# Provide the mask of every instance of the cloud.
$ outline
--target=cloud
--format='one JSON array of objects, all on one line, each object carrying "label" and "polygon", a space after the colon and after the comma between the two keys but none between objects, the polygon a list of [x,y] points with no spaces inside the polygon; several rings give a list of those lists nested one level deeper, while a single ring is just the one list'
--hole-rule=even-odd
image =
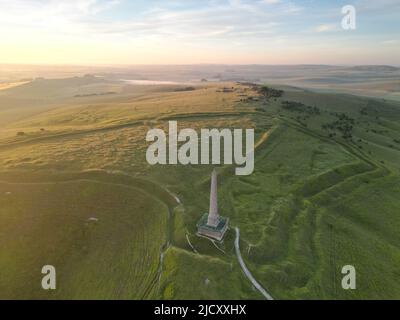
[{"label": "cloud", "polygon": [[281,2],[281,0],[261,0],[261,2],[268,4],[276,4]]},{"label": "cloud", "polygon": [[136,11],[130,7],[133,13],[114,16],[108,12],[112,9],[123,11],[128,1],[118,0],[71,0],[67,1],[49,0],[0,0],[0,20],[6,27],[0,32],[0,36],[5,36],[7,30],[9,38],[16,36],[24,36],[32,38],[40,34],[41,37],[46,35],[80,37],[129,37],[131,41],[140,38],[159,39],[163,42],[168,36],[171,40],[178,39],[186,39],[190,41],[207,38],[241,42],[261,36],[260,40],[279,32],[277,26],[287,22],[289,17],[300,12],[302,8],[289,1],[279,0],[205,0],[200,6],[199,2],[190,0],[160,1],[142,6]]},{"label": "cloud", "polygon": [[28,33],[36,32],[47,33],[57,32],[66,33],[77,33],[87,31],[90,23],[97,15],[119,4],[120,0],[71,0],[67,1],[45,0],[16,0],[10,1],[4,0],[0,0],[0,20],[7,30],[11,32],[16,31],[20,31]]},{"label": "cloud", "polygon": [[321,24],[315,28],[315,31],[320,33],[323,32],[330,32],[338,30],[338,26],[335,24]]},{"label": "cloud", "polygon": [[399,9],[400,11],[400,2],[397,0],[382,0],[378,1],[362,0],[357,0],[354,5],[357,10],[357,11],[366,12],[372,12],[376,13],[378,12],[383,13],[387,13],[398,12]]},{"label": "cloud", "polygon": [[[28,43],[34,48],[45,45],[51,45],[62,50],[66,48],[77,48],[83,45],[93,48],[95,43],[106,51],[112,49],[125,51],[129,49],[142,50],[153,47],[168,51],[174,49],[196,48],[196,52],[228,51],[230,56],[239,47],[238,52],[248,52],[249,56],[256,54],[262,55],[274,50],[279,53],[304,49],[323,44],[324,33],[331,32],[337,47],[349,38],[341,38],[340,25],[341,15],[337,5],[318,5],[313,1],[267,0],[173,0],[169,1],[159,0],[148,1],[114,0],[0,0],[0,20],[3,26],[0,30],[1,41],[11,46],[27,47]],[[350,43],[354,47],[364,43],[372,42],[371,37],[360,28],[356,39]],[[387,29],[386,34],[376,35],[375,42],[385,44],[385,39],[397,39],[393,29]],[[369,13],[363,16],[365,27],[374,16]],[[391,0],[381,0],[394,6],[395,2]],[[386,45],[397,44],[390,40],[386,40]],[[358,0],[367,5],[366,1]]]},{"label": "cloud", "polygon": [[386,40],[381,43],[384,45],[396,45],[400,43],[400,41],[396,39],[392,39],[390,40]]},{"label": "cloud", "polygon": [[[47,0],[0,0],[0,20],[5,29],[14,30],[19,29],[28,33],[34,32],[71,34],[88,33],[88,34],[137,32],[141,33],[147,31],[164,33],[170,31],[185,34],[187,30],[198,31],[205,29],[211,34],[223,34],[217,30],[226,30],[224,33],[237,29],[247,29],[248,20],[251,15],[262,16],[250,2],[243,2],[239,0],[230,0],[230,7],[217,4],[209,7],[205,6],[191,9],[185,8],[178,10],[169,9],[164,6],[148,12],[144,10],[139,13],[133,12],[130,19],[120,19],[113,17],[104,18],[101,14],[120,4],[119,0],[72,0],[67,1]],[[256,17],[251,24],[263,28],[268,25]]]}]

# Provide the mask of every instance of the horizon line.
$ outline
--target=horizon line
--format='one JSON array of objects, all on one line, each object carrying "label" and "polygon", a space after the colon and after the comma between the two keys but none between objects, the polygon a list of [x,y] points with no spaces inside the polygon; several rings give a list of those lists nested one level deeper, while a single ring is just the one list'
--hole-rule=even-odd
[{"label": "horizon line", "polygon": [[394,67],[399,68],[400,64],[392,64],[378,63],[380,64],[373,63],[351,64],[339,64],[317,63],[316,64],[310,63],[295,63],[279,64],[257,63],[188,63],[174,64],[168,63],[164,64],[160,63],[150,63],[126,64],[122,63],[118,64],[101,63],[97,64],[71,63],[10,63],[4,63],[0,62],[0,65],[5,66],[33,66],[37,67],[44,66],[72,67],[124,67],[147,66],[212,66],[278,66],[315,66],[338,67],[345,67],[368,66],[379,66]]}]

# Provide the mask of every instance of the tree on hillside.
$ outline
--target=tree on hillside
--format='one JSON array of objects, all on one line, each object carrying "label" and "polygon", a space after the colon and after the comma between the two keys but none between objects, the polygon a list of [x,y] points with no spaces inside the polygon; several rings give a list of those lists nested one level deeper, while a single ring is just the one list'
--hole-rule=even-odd
[{"label": "tree on hillside", "polygon": [[263,85],[265,86],[261,86],[258,90],[258,92],[266,98],[278,98],[282,96],[283,92],[282,90],[272,89],[274,88],[268,88],[270,87]]}]

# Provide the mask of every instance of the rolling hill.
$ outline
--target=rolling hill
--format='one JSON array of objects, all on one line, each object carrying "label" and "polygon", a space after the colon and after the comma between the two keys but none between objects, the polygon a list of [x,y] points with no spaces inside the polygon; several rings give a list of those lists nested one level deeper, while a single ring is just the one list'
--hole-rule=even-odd
[{"label": "rolling hill", "polygon": [[[335,92],[323,92],[280,84],[273,86],[284,91],[281,97],[267,98],[258,94],[259,85],[233,82],[208,82],[195,84],[194,90],[187,91],[184,84],[145,86],[89,77],[60,80],[45,80],[2,90],[0,113],[3,125],[0,135],[0,266],[3,271],[0,277],[0,298],[81,299],[263,299],[242,272],[234,250],[235,231],[230,229],[222,245],[196,236],[196,222],[207,209],[211,165],[191,166],[150,166],[146,161],[146,132],[152,128],[167,128],[169,120],[177,120],[180,128],[255,128],[257,142],[255,172],[250,176],[236,177],[231,166],[219,166],[219,197],[221,214],[230,218],[232,227],[240,227],[242,256],[253,275],[276,299],[391,299],[400,297],[399,269],[400,255],[398,228],[400,224],[398,191],[400,187],[400,102]],[[41,265],[55,264],[60,288],[51,294],[40,289]],[[349,263],[357,269],[357,290],[342,290],[341,285],[341,268]],[[14,103],[11,114],[5,106],[7,101]],[[234,88],[225,93],[223,87]],[[398,72],[392,69],[378,72]]]}]

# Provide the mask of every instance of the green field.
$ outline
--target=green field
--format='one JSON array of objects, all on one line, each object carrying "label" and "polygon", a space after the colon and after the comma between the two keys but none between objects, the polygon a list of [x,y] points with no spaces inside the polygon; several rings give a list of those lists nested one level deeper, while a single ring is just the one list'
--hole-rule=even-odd
[{"label": "green field", "polygon": [[[238,177],[231,166],[218,166],[220,214],[230,218],[232,226],[241,228],[241,254],[256,279],[275,299],[399,299],[400,228],[400,102],[335,93],[320,93],[281,85],[284,96],[273,98],[262,97],[248,84],[226,83],[209,83],[196,86],[195,90],[186,91],[178,86],[130,86],[111,81],[99,83],[88,77],[65,79],[62,83],[45,81],[54,94],[46,99],[46,108],[29,105],[46,91],[39,82],[2,90],[0,99],[0,116],[8,116],[0,133],[0,298],[78,299],[259,299],[263,297],[243,274],[234,251],[235,231],[231,228],[221,245],[196,236],[196,222],[208,208],[209,178],[213,166],[149,166],[146,161],[146,132],[153,127],[167,129],[168,120],[177,120],[180,128],[255,128],[257,141],[255,169],[253,175]],[[57,269],[58,289],[49,293],[41,289],[41,266],[52,263]],[[357,273],[357,290],[341,289],[341,267],[349,264],[355,266]],[[9,108],[13,105],[27,104],[19,113]],[[222,87],[234,87],[233,92],[221,92]],[[110,97],[98,93],[116,91]]]},{"label": "green field", "polygon": [[[106,299],[110,298],[139,299],[147,297],[157,278],[160,249],[167,243],[169,206],[144,190],[140,190],[134,183],[105,181],[96,175],[64,176],[61,181],[58,176],[42,175],[23,176],[15,174],[5,176],[8,181],[12,177],[13,183],[1,182],[0,187],[2,252],[1,256],[2,276],[0,280],[1,288],[1,298],[19,298]],[[56,267],[60,290],[49,292],[40,289],[41,269],[45,262]]]}]

